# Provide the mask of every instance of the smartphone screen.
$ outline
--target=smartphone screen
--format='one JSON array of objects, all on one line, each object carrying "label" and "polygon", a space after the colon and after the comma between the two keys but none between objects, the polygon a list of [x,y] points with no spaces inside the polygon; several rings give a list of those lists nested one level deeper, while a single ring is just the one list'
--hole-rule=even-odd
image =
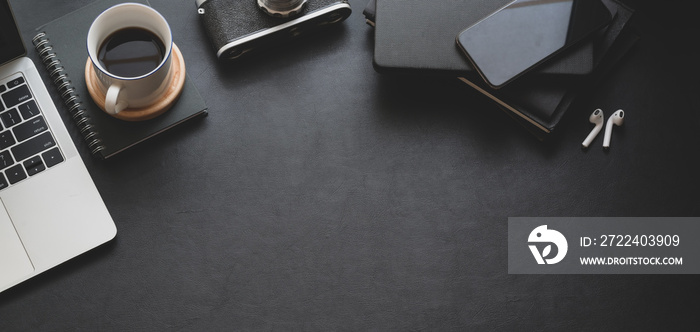
[{"label": "smartphone screen", "polygon": [[593,32],[607,25],[611,19],[611,14],[600,0],[516,0],[461,32],[457,38],[457,43],[480,74],[490,86],[497,88],[501,87],[557,53],[582,40]]}]

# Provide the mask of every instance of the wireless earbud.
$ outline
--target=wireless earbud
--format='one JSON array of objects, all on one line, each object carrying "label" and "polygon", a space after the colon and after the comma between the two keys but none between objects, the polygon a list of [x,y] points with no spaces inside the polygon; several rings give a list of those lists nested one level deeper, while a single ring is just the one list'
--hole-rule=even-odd
[{"label": "wireless earbud", "polygon": [[597,109],[590,115],[589,119],[590,123],[595,124],[595,126],[590,133],[582,143],[583,148],[587,148],[595,138],[601,130],[603,126],[604,120],[604,115],[602,109]]},{"label": "wireless earbud", "polygon": [[609,118],[607,122],[606,127],[603,145],[603,149],[608,149],[610,145],[613,124],[617,126],[622,126],[624,121],[624,110],[618,110]]}]

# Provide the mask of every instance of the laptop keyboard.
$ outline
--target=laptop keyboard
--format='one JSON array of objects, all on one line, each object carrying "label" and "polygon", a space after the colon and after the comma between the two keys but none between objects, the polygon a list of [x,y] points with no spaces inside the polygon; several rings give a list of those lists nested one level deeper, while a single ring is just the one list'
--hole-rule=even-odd
[{"label": "laptop keyboard", "polygon": [[19,74],[0,80],[0,190],[5,189],[37,174],[64,161],[62,154],[23,76]]}]

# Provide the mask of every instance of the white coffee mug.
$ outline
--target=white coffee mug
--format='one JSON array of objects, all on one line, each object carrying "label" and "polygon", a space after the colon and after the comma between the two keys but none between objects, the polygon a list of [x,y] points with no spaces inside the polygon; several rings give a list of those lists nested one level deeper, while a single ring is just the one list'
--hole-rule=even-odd
[{"label": "white coffee mug", "polygon": [[[149,106],[159,99],[166,92],[172,77],[171,62],[172,44],[172,35],[170,27],[164,17],[151,7],[136,3],[123,3],[109,8],[100,14],[93,22],[88,32],[87,41],[87,50],[102,92],[105,96],[105,111],[111,114],[116,114],[127,108],[139,108]],[[122,77],[109,72],[100,62],[98,56],[99,48],[111,34],[124,28],[142,28],[151,32],[162,41],[165,49],[163,59],[157,67],[148,73],[134,77]]]}]

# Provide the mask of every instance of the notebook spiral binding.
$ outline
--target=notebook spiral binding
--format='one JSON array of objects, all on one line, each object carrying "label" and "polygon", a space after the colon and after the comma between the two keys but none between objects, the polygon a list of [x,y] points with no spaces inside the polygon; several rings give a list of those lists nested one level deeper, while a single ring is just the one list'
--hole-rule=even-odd
[{"label": "notebook spiral binding", "polygon": [[79,95],[76,91],[69,78],[57,55],[53,50],[50,41],[44,32],[39,32],[32,40],[41,60],[48,71],[51,78],[70,114],[78,128],[80,133],[88,144],[88,148],[94,156],[105,148],[97,133],[90,124],[88,116]]}]

